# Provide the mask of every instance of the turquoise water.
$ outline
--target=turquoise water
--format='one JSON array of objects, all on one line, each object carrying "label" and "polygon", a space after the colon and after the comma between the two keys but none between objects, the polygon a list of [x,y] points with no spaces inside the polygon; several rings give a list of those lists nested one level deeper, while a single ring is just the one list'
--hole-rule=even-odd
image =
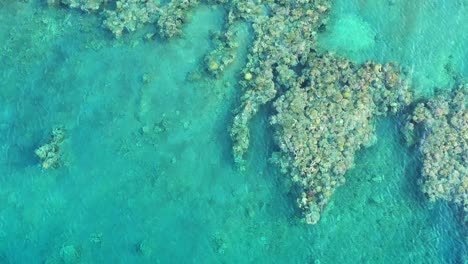
[{"label": "turquoise water", "polygon": [[322,47],[333,50],[357,61],[364,61],[370,59],[383,62],[390,61],[395,61],[406,67],[413,79],[412,85],[416,96],[431,97],[436,90],[447,89],[453,86],[456,78],[468,76],[468,0],[447,1],[440,0],[416,1],[390,0],[335,0],[330,23],[330,30],[324,34],[320,40]]},{"label": "turquoise water", "polygon": [[[407,148],[398,130],[398,118],[379,119],[376,125],[378,140],[375,145],[358,153],[355,168],[348,172],[346,185],[338,189],[318,224],[311,227],[301,222],[293,191],[286,180],[268,160],[274,147],[269,128],[267,107],[254,119],[252,145],[247,158],[247,170],[241,173],[233,165],[229,132],[232,114],[241,92],[237,84],[252,39],[248,25],[239,25],[239,47],[236,61],[219,80],[195,74],[212,46],[209,36],[210,31],[221,29],[225,14],[221,8],[201,6],[195,10],[181,38],[168,41],[143,41],[144,30],[116,41],[103,29],[95,16],[58,8],[49,8],[39,2],[0,1],[0,38],[1,42],[0,91],[0,199],[0,263],[76,263],[75,259],[67,259],[64,252],[72,248],[78,253],[80,263],[464,263],[467,255],[466,240],[458,209],[446,203],[429,204],[417,186],[419,164],[412,150]],[[454,74],[468,76],[468,7],[466,1],[352,1],[336,0],[329,31],[324,33],[322,45],[359,61],[370,58],[380,61],[395,60],[412,69],[415,92],[428,97],[436,90],[451,86]],[[44,170],[34,153],[36,148],[48,142],[52,129],[60,125],[67,127],[67,138],[63,144],[65,165],[58,169]],[[333,34],[350,23],[356,28],[356,35]],[[352,40],[353,46],[344,48],[338,41],[343,36]]]}]

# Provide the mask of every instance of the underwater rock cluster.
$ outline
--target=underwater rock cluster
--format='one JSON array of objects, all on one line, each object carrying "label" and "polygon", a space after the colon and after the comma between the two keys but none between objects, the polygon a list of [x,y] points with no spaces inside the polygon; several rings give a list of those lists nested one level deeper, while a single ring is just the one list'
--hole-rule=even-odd
[{"label": "underwater rock cluster", "polygon": [[53,129],[50,141],[47,143],[41,146],[35,150],[35,154],[38,156],[41,161],[42,168],[47,169],[53,168],[57,168],[61,166],[62,162],[61,157],[62,159],[61,147],[66,135],[65,129],[62,127],[58,127]]},{"label": "underwater rock cluster", "polygon": [[461,85],[450,94],[439,95],[426,102],[417,104],[412,114],[408,119],[405,128],[405,134],[409,143],[418,145],[422,162],[422,190],[428,197],[430,201],[443,200],[456,203],[462,206],[466,216],[468,212],[468,113],[467,109],[468,99],[468,85]]}]

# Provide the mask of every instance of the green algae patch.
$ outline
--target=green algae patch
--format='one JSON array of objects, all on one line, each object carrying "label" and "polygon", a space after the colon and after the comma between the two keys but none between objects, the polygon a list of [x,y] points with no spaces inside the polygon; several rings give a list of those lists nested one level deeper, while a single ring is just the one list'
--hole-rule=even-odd
[{"label": "green algae patch", "polygon": [[339,53],[346,55],[351,55],[358,52],[369,50],[374,48],[376,34],[371,25],[358,16],[354,15],[349,15],[339,19],[329,27],[323,37],[319,39],[319,45],[323,48],[336,51]]}]

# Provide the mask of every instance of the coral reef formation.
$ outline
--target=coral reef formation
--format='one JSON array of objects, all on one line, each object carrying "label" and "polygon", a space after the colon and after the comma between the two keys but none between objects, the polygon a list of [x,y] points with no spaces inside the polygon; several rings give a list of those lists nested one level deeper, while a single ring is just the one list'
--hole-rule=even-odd
[{"label": "coral reef formation", "polygon": [[234,29],[233,24],[230,24],[226,31],[222,32],[216,32],[212,34],[212,40],[216,48],[211,51],[205,58],[206,69],[209,73],[215,77],[218,77],[224,70],[228,66],[233,63],[236,57],[237,49],[238,45],[235,40],[236,35]]},{"label": "coral reef formation", "polygon": [[174,0],[163,6],[154,0],[120,0],[116,1],[98,0],[49,0],[46,2],[50,5],[61,4],[73,8],[79,9],[88,12],[94,12],[103,17],[103,26],[113,33],[116,38],[120,37],[126,32],[131,33],[147,24],[154,24],[158,26],[160,36],[167,38],[171,38],[175,36],[180,35],[182,27],[188,19],[188,11],[199,4],[199,0]]},{"label": "coral reef formation", "polygon": [[275,129],[275,138],[280,149],[275,155],[273,160],[278,164],[283,172],[291,176],[293,181],[301,188],[301,196],[298,200],[299,207],[303,209],[307,223],[315,224],[319,219],[320,213],[337,187],[345,183],[345,172],[353,166],[355,153],[363,146],[368,146],[375,142],[374,129],[372,121],[376,115],[384,115],[389,111],[395,113],[410,102],[411,98],[406,83],[399,78],[399,74],[392,64],[383,65],[370,63],[363,65],[356,65],[342,58],[333,57],[330,53],[322,56],[310,57],[306,67],[296,83],[274,102],[274,107],[277,113],[273,116],[271,121]]},{"label": "coral reef formation", "polygon": [[[299,206],[303,211],[307,223],[314,224],[318,222],[321,213],[336,188],[345,182],[344,174],[353,164],[355,152],[363,146],[371,145],[374,141],[373,118],[390,112],[395,113],[412,101],[408,88],[397,66],[390,64],[383,65],[370,62],[363,65],[358,65],[329,53],[321,55],[317,53],[317,32],[326,25],[330,2],[326,1],[276,1],[268,3],[269,16],[249,16],[254,11],[241,13],[237,16],[252,20],[256,37],[244,73],[244,79],[239,82],[245,91],[237,114],[234,118],[231,135],[234,142],[233,151],[236,162],[243,168],[245,154],[249,146],[249,122],[262,105],[272,101],[276,113],[271,119],[279,151],[273,155],[272,160],[279,165],[282,171],[290,176],[300,189]],[[257,10],[253,7],[247,8],[241,5],[235,10]]]},{"label": "coral reef formation", "polygon": [[159,10],[158,6],[151,0],[121,0],[116,2],[116,8],[113,10],[105,10],[104,13],[105,19],[102,24],[113,33],[117,38],[121,36],[124,30],[128,32],[133,32],[144,25],[148,23],[152,23],[156,20],[156,16]]},{"label": "coral reef formation", "polygon": [[199,0],[172,0],[168,5],[164,6],[158,19],[157,24],[159,28],[159,32],[162,37],[167,38],[171,38],[180,35],[182,26],[187,22],[187,16],[189,10],[195,7],[199,4]]},{"label": "coral reef formation", "polygon": [[[244,157],[250,144],[249,123],[262,105],[273,101],[276,114],[270,119],[275,131],[275,138],[279,148],[273,159],[281,167],[282,171],[289,174],[300,190],[301,196],[298,201],[308,223],[316,223],[323,209],[336,187],[344,183],[344,174],[352,166],[355,152],[363,146],[371,145],[374,137],[373,133],[372,118],[390,112],[396,112],[410,101],[407,85],[402,81],[397,67],[392,64],[383,65],[372,63],[357,65],[345,59],[329,54],[320,55],[317,51],[317,34],[326,27],[331,0],[298,0],[294,1],[274,0],[265,2],[255,1],[217,1],[211,3],[224,4],[227,14],[223,32],[213,34],[214,49],[204,58],[205,68],[210,75],[217,77],[235,60],[236,46],[234,29],[237,22],[245,21],[252,25],[254,39],[240,85],[244,92],[230,132],[233,140],[233,151],[235,162],[244,168]],[[170,38],[180,34],[182,25],[186,22],[187,11],[199,4],[199,0],[174,0],[161,7],[152,7],[148,13],[147,0],[120,0],[115,10],[103,12],[107,17],[104,23],[118,38],[124,31],[135,31],[141,23],[155,23],[161,37]],[[143,21],[131,17],[142,11]]]},{"label": "coral reef formation", "polygon": [[[272,161],[279,165],[281,171],[288,174],[299,189],[298,206],[303,210],[306,222],[312,224],[317,223],[323,210],[337,187],[345,183],[345,173],[353,166],[355,153],[363,147],[371,145],[375,140],[373,121],[376,117],[398,112],[412,101],[405,76],[396,64],[388,63],[383,65],[373,62],[358,64],[330,53],[320,53],[317,44],[317,34],[327,28],[331,0],[284,0],[252,1],[205,0],[206,4],[223,5],[227,13],[223,32],[212,33],[214,49],[204,57],[204,67],[210,76],[217,77],[236,59],[236,22],[243,21],[253,26],[254,38],[240,82],[243,94],[230,131],[233,142],[233,157],[241,169],[245,167],[244,159],[250,143],[249,123],[263,104],[272,103],[271,123],[278,149],[273,155]],[[461,102],[466,93],[460,88],[452,102],[444,96],[416,107],[414,115],[407,125],[407,131],[419,131],[424,140],[420,143],[424,162],[423,176],[424,180],[423,190],[432,199],[443,199],[466,205],[466,150],[466,111]],[[173,0],[164,5],[150,0],[119,0],[113,5],[104,0],[61,0],[62,4],[89,12],[99,10],[104,17],[103,23],[117,38],[126,32],[132,32],[148,24],[153,24],[162,38],[170,38],[180,36],[182,27],[187,21],[189,11],[200,4],[200,0]],[[335,33],[343,36],[353,43],[353,52],[358,52],[373,45],[375,34],[365,22],[353,17],[348,17],[334,25]],[[44,147],[40,156],[44,164],[50,152]],[[435,153],[435,149],[444,150],[443,154]],[[353,29],[352,33],[348,32],[350,24]]]},{"label": "coral reef formation", "polygon": [[71,8],[75,8],[80,9],[87,12],[94,11],[98,10],[103,4],[107,3],[107,0],[48,0],[49,5],[50,4],[58,4],[56,3],[60,1],[60,3],[70,7]]},{"label": "coral reef formation", "polygon": [[38,156],[41,161],[42,168],[47,169],[60,167],[62,164],[62,159],[61,146],[64,140],[66,135],[66,130],[62,127],[57,127],[53,129],[50,141],[47,143],[41,146],[35,150],[35,154]]},{"label": "coral reef formation", "polygon": [[408,118],[405,128],[405,133],[407,140],[410,144],[418,144],[422,162],[422,190],[428,197],[430,201],[443,200],[456,203],[462,206],[466,217],[468,212],[468,115],[467,107],[468,101],[468,85],[461,85],[450,94],[440,95],[437,96],[427,102],[417,104],[412,114]]},{"label": "coral reef formation", "polygon": [[279,89],[288,89],[299,78],[297,69],[307,61],[311,51],[315,50],[317,29],[326,23],[326,15],[330,7],[329,1],[277,1],[269,3],[270,15],[256,16],[249,15],[257,8],[239,4],[235,10],[243,11],[236,16],[253,20],[255,39],[244,71],[245,77],[240,83],[245,92],[242,98],[242,102],[237,114],[234,119],[231,135],[234,142],[234,157],[237,164],[242,164],[244,155],[249,145],[249,123],[260,107],[274,99]]}]

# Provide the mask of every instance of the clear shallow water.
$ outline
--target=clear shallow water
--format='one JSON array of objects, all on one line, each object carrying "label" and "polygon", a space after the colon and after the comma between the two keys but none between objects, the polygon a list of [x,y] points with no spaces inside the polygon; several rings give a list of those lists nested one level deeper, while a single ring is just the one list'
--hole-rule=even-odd
[{"label": "clear shallow water", "polygon": [[330,31],[323,34],[320,40],[323,48],[332,50],[358,61],[364,61],[370,59],[381,61],[395,61],[406,67],[413,78],[413,87],[417,96],[431,97],[435,90],[451,88],[454,83],[454,76],[462,76],[466,78],[468,74],[468,1],[464,0],[448,1],[439,0],[417,1],[389,0],[335,0],[330,25]]},{"label": "clear shallow water", "polygon": [[[301,223],[294,205],[294,195],[285,180],[267,160],[274,146],[268,130],[267,108],[258,116],[253,124],[255,140],[249,154],[247,171],[240,172],[233,168],[228,130],[234,107],[240,94],[236,79],[244,63],[250,38],[247,25],[240,25],[240,46],[237,62],[218,80],[202,78],[188,83],[185,76],[198,68],[203,57],[210,49],[209,30],[221,30],[223,11],[202,6],[196,10],[182,38],[168,42],[144,42],[136,35],[116,42],[101,28],[96,18],[65,10],[49,9],[35,3],[12,3],[0,0],[0,37],[2,41],[0,94],[0,171],[0,263],[62,263],[60,253],[63,246],[72,245],[79,251],[81,263],[421,263],[461,263],[466,255],[466,246],[456,210],[443,203],[430,205],[418,191],[418,164],[398,133],[396,118],[377,121],[378,140],[375,146],[359,152],[355,167],[347,175],[347,184],[338,190],[318,225],[308,226]],[[423,94],[431,94],[435,87],[424,82],[437,83],[448,74],[441,70],[443,60],[436,60],[448,51],[454,54],[454,69],[466,76],[466,32],[458,21],[468,20],[466,12],[455,16],[450,3],[434,10],[433,4],[423,4],[413,32],[390,35],[389,26],[381,15],[387,3],[375,1],[337,1],[332,21],[358,14],[357,24],[371,28],[363,33],[382,37],[373,44],[358,45],[360,52],[340,51],[357,60],[372,58],[384,61],[394,59],[406,65],[413,65],[416,87]],[[69,131],[64,151],[68,165],[58,170],[42,170],[33,150],[46,142],[55,125],[64,125]],[[427,28],[439,32],[447,27],[454,38],[436,38],[439,46],[435,48],[433,34],[417,34]],[[149,253],[143,256],[136,248],[143,241]],[[396,1],[392,7],[400,11],[404,2]],[[415,42],[422,51],[407,51]],[[430,50],[434,56],[426,56],[425,50]],[[395,16],[408,13],[393,11]],[[447,18],[434,22],[434,17]]]}]

